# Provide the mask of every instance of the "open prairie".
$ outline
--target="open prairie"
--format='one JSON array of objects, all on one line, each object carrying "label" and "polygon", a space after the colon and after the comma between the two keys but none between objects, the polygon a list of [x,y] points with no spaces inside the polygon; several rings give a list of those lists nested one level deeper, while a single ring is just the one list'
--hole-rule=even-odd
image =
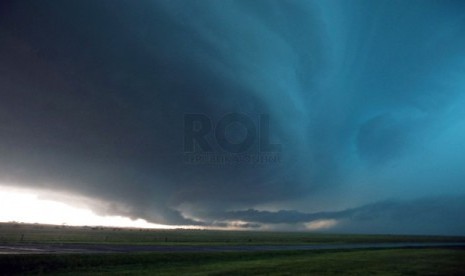
[{"label": "open prairie", "polygon": [[437,243],[465,243],[465,237],[459,236],[432,236],[410,235],[370,235],[330,234],[307,232],[281,232],[247,231],[201,230],[183,229],[169,230],[126,228],[92,227],[86,226],[81,227],[15,223],[0,223],[0,244],[10,243],[18,243],[79,244],[118,244],[141,245],[293,245],[316,244],[395,243],[407,242],[412,243],[432,242]]},{"label": "open prairie", "polygon": [[37,273],[92,273],[165,274],[254,274],[281,275],[314,273],[319,274],[371,274],[376,272],[391,274],[424,274],[429,273],[449,275],[465,273],[465,237],[386,235],[349,235],[290,232],[217,231],[207,230],[161,230],[58,226],[31,224],[1,223],[0,228],[0,264],[2,274]]}]

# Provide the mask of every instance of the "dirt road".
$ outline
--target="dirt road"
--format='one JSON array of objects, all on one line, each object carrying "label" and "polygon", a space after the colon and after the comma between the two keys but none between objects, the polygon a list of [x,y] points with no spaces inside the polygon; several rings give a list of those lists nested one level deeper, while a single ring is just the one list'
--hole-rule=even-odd
[{"label": "dirt road", "polygon": [[416,248],[439,247],[461,247],[465,248],[465,243],[358,243],[354,244],[315,244],[311,245],[307,244],[303,245],[233,245],[229,246],[223,245],[137,245],[111,245],[89,244],[16,244],[0,245],[0,254],[58,254],[81,253],[126,253],[149,252],[251,252],[266,251],[289,250],[313,250],[336,249],[356,249],[379,248]]}]

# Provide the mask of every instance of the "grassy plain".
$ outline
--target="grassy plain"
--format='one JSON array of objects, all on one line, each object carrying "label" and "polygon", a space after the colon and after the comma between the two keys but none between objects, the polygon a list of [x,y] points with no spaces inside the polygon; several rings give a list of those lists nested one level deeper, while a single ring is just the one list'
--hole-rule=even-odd
[{"label": "grassy plain", "polygon": [[[88,274],[172,275],[350,275],[465,275],[465,248],[427,248],[332,250],[247,252],[155,253],[85,254],[32,254],[0,255],[0,275],[19,274]],[[465,237],[419,236],[373,235],[348,235],[301,233],[188,230],[157,230],[75,227],[2,223],[0,227],[0,245],[16,244],[46,243],[136,244],[191,245],[274,245],[340,243],[425,242],[465,242]]]},{"label": "grassy plain", "polygon": [[311,251],[256,252],[196,253],[153,253],[135,254],[57,255],[0,255],[0,266],[2,274],[46,273],[63,274],[75,273],[94,274],[105,274],[166,275],[312,275],[465,275],[465,250],[455,249],[393,249],[371,250],[333,250]]},{"label": "grassy plain", "polygon": [[330,234],[303,232],[276,232],[204,230],[187,230],[183,229],[171,230],[135,229],[91,227],[77,227],[11,223],[0,223],[0,244],[21,242],[28,243],[79,243],[108,244],[155,245],[159,244],[168,245],[272,245],[339,243],[378,243],[401,242],[465,242],[465,237],[427,236],[401,235],[364,235]]}]

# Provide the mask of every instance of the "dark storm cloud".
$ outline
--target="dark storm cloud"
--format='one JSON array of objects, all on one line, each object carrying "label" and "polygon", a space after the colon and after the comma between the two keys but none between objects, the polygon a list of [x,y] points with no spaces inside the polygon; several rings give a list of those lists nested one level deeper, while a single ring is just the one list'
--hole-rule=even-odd
[{"label": "dark storm cloud", "polygon": [[[96,208],[97,212],[143,218],[160,223],[180,224],[205,223],[206,219],[198,216],[213,211],[239,210],[274,205],[303,211],[284,211],[267,215],[273,223],[296,221],[317,209],[341,210],[388,198],[408,199],[444,194],[464,194],[463,173],[465,126],[464,119],[465,28],[462,2],[456,1],[234,1],[3,1],[0,11],[0,177],[2,183],[57,190],[90,196],[107,203]],[[183,115],[191,113],[205,114],[215,122],[229,112],[245,113],[258,124],[258,114],[269,114],[272,143],[282,144],[281,163],[255,166],[246,163],[217,165],[194,165],[185,162],[183,149]]]},{"label": "dark storm cloud", "polygon": [[307,213],[292,210],[268,211],[262,211],[251,209],[241,211],[213,212],[205,216],[214,220],[225,221],[242,221],[246,225],[251,223],[259,225],[274,224],[289,224],[288,229],[294,229],[297,224],[328,220],[334,220],[338,222],[331,230],[335,232],[382,233],[405,234],[430,234],[461,235],[465,230],[465,223],[462,216],[465,211],[465,196],[452,196],[417,199],[409,201],[388,200],[339,211]]}]

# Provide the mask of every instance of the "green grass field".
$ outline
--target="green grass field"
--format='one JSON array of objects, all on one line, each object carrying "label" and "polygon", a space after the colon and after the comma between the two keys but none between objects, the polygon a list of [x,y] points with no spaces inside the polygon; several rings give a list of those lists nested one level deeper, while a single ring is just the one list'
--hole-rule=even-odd
[{"label": "green grass field", "polygon": [[[34,255],[18,254],[0,254],[0,275],[49,273],[58,274],[80,273],[89,274],[111,274],[202,275],[310,275],[465,275],[465,248],[406,248],[404,249],[374,249],[244,252],[186,253],[131,253],[109,254],[38,254]],[[465,237],[419,236],[375,235],[346,235],[303,233],[229,231],[187,230],[152,230],[55,226],[6,223],[0,223],[0,245],[38,243],[138,244],[189,245],[275,245],[337,243],[427,242],[465,242]]]},{"label": "green grass field", "polygon": [[391,235],[367,235],[327,234],[303,232],[268,232],[246,231],[222,231],[200,230],[158,230],[88,227],[78,227],[24,224],[0,223],[0,244],[20,242],[29,243],[84,243],[103,244],[107,243],[114,244],[151,244],[194,245],[198,244],[217,245],[230,245],[265,244],[269,245],[282,244],[309,244],[332,243],[373,243],[396,242],[465,242],[465,237],[425,236]]},{"label": "green grass field", "polygon": [[372,250],[352,250],[300,251],[240,253],[235,252],[225,253],[170,253],[128,254],[68,255],[8,255],[0,256],[0,266],[3,274],[44,273],[66,274],[71,273],[99,274],[106,273],[128,274],[185,275],[226,275],[230,274],[241,275],[294,275],[298,274],[327,275],[454,275],[465,275],[465,250],[439,249],[394,249]]}]

